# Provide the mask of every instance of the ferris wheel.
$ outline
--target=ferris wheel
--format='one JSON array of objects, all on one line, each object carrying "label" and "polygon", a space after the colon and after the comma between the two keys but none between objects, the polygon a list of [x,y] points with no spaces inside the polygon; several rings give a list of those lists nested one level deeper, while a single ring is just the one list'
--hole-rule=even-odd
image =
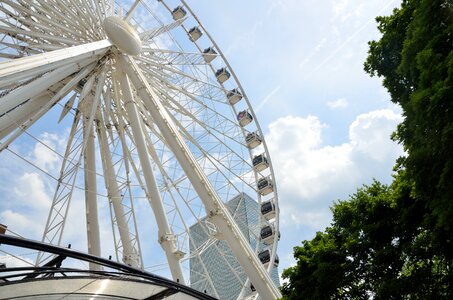
[{"label": "ferris wheel", "polygon": [[[149,260],[142,249],[158,244],[166,266],[172,279],[223,299],[213,274],[212,264],[233,275],[240,298],[278,299],[281,295],[271,276],[278,262],[279,217],[278,198],[272,165],[264,137],[247,95],[220,49],[185,1],[36,0],[0,0],[0,151],[13,153],[21,157],[12,146],[26,136],[56,152],[38,135],[36,127],[43,119],[54,128],[68,127],[64,151],[57,154],[61,159],[58,176],[54,176],[55,189],[42,240],[47,243],[60,245],[74,194],[78,189],[84,192],[88,253],[100,256],[104,233],[100,233],[98,214],[103,210],[108,211],[111,220],[111,232],[117,259],[136,268],[147,269]],[[139,235],[142,214],[137,207],[137,201],[146,201],[152,209],[152,218],[157,231],[156,238]],[[41,265],[51,258],[39,254],[36,263]]]}]

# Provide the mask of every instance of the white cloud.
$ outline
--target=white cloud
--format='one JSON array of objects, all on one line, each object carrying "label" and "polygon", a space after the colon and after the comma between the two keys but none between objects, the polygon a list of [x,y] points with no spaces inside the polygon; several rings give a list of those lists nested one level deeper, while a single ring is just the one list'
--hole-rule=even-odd
[{"label": "white cloud", "polygon": [[339,98],[339,99],[332,101],[327,102],[327,105],[330,109],[345,108],[349,105],[348,101],[344,98]]},{"label": "white cloud", "polygon": [[[396,143],[389,140],[391,133],[396,129],[395,125],[402,121],[402,116],[395,113],[391,110],[387,109],[382,109],[359,115],[351,125],[349,129],[349,136],[352,144],[357,153],[360,153],[371,158],[376,161],[383,163],[387,162],[389,158],[393,157],[396,149],[402,149],[396,145]],[[399,150],[397,153],[402,154]]]},{"label": "white cloud", "polygon": [[2,223],[8,226],[8,230],[12,230],[13,233],[18,233],[27,237],[33,237],[37,238],[40,234],[41,236],[44,226],[38,223],[33,219],[28,216],[8,209],[0,213],[0,218]]},{"label": "white cloud", "polygon": [[57,152],[61,153],[64,149],[64,144],[66,143],[66,139],[58,135],[45,132],[38,137],[41,142],[36,143],[31,156],[31,160],[40,168],[46,171],[52,171],[56,169],[60,165],[61,159]]},{"label": "white cloud", "polygon": [[[0,262],[5,264],[7,268],[23,267],[27,267],[34,266],[34,261],[28,257],[21,256],[17,255],[18,256],[6,255],[2,255],[4,256],[0,256]],[[2,275],[6,275],[8,274],[4,274]],[[10,274],[12,273],[7,273]]]},{"label": "white cloud", "polygon": [[339,0],[341,1],[336,0],[332,2],[332,9],[336,16],[344,14],[344,13],[348,7],[349,1],[350,0]]},{"label": "white cloud", "polygon": [[43,210],[47,210],[50,205],[51,201],[42,178],[41,174],[33,172],[31,173],[25,172],[19,179],[16,186],[12,187],[16,196],[16,199],[18,199],[22,205],[26,205],[35,209]]},{"label": "white cloud", "polygon": [[289,116],[277,120],[269,126],[270,132],[266,139],[270,150],[276,173],[277,183],[279,188],[281,215],[291,217],[282,219],[282,228],[288,228],[292,226],[307,226],[312,230],[321,230],[330,223],[331,215],[329,208],[333,201],[339,198],[344,199],[363,183],[370,183],[373,177],[384,181],[389,178],[396,158],[402,154],[402,150],[400,146],[389,139],[402,117],[391,110],[377,110],[358,116],[350,126],[349,131],[349,141],[340,145],[323,145],[322,139],[323,131],[327,126],[314,116],[309,116],[305,118]]}]

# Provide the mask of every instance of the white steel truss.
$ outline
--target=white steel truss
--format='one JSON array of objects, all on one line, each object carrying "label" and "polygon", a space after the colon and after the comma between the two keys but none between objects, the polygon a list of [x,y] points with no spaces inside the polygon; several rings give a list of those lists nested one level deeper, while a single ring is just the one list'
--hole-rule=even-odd
[{"label": "white steel truss", "polygon": [[[135,0],[129,5],[107,0],[40,0],[21,1],[3,0],[0,5],[0,153],[16,142],[29,138],[56,152],[35,134],[36,124],[55,114],[57,108],[61,126],[73,122],[67,138],[59,173],[51,174],[22,157],[26,161],[55,180],[55,191],[42,240],[49,243],[61,244],[75,190],[83,189],[85,197],[86,232],[89,254],[102,255],[103,235],[98,214],[108,208],[116,257],[126,264],[148,270],[149,253],[164,260],[173,279],[205,291],[218,298],[226,297],[210,269],[209,253],[218,253],[216,259],[229,275],[238,299],[276,299],[281,296],[273,278],[278,240],[277,235],[269,245],[261,240],[260,229],[270,225],[278,234],[279,224],[278,198],[272,163],[260,127],[246,94],[222,52],[186,2],[182,0],[163,1]],[[152,209],[157,232],[154,240],[139,234],[144,212],[142,200]],[[253,203],[245,210],[230,207],[229,201],[245,194],[250,195]],[[256,169],[252,159],[259,154],[268,159],[264,168]],[[263,203],[271,203],[272,211],[269,215],[262,214],[260,208]],[[260,261],[258,254],[263,250],[271,251],[267,261]],[[51,258],[38,254],[37,264],[43,264]],[[230,98],[231,92],[235,91],[241,95],[233,103]],[[133,54],[128,52],[128,45],[142,50]],[[258,140],[252,147],[247,140],[250,135]],[[90,265],[91,270],[99,270],[98,266]],[[247,116],[244,124],[238,117]],[[20,157],[22,153],[7,149]],[[202,242],[197,234],[204,236]]]}]

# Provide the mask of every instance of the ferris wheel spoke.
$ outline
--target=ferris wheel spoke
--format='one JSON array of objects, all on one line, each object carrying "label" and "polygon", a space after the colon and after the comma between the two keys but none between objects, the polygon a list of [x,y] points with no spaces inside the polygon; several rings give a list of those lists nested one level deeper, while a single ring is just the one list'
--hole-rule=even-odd
[{"label": "ferris wheel spoke", "polygon": [[[78,3],[73,3],[72,5],[76,7],[82,14],[86,19],[86,21],[89,21],[92,27],[92,30],[95,34],[97,37],[99,34],[99,32],[103,32],[102,28],[101,21],[97,15],[97,10],[91,4],[90,6],[88,1],[81,1]],[[81,6],[85,9],[81,9],[81,8],[77,6]]]},{"label": "ferris wheel spoke", "polygon": [[[241,158],[241,156],[223,142],[220,138],[215,137],[215,141],[213,144],[219,144],[227,150],[229,151],[228,156],[236,156],[237,165],[233,164],[229,160],[228,164],[224,163],[225,158],[214,158],[210,153],[216,153],[216,149],[212,148],[210,149],[206,149],[200,145],[198,141],[186,130],[186,126],[184,126],[175,119],[171,113],[170,115],[173,119],[173,120],[185,138],[198,148],[201,153],[203,158],[210,162],[208,165],[221,175],[225,180],[224,184],[229,185],[234,187],[233,180],[236,179],[241,181],[251,189],[255,189],[256,187],[252,185],[252,183],[241,176],[235,176],[234,179],[230,179],[226,172],[232,173],[231,172],[230,168],[234,170],[234,169],[238,168],[238,165],[244,165],[241,170],[250,170],[251,166]],[[236,189],[237,194],[241,193],[240,189]],[[237,174],[241,175],[242,173],[240,170]],[[217,145],[214,148],[219,148]],[[221,190],[221,187],[216,189]]]},{"label": "ferris wheel spoke", "polygon": [[[201,128],[205,129],[205,134],[214,138],[213,144],[215,148],[221,148],[227,151],[230,158],[235,157],[237,162],[236,165],[229,161],[228,165],[224,164],[222,159],[215,159],[208,153],[217,153],[214,148],[206,149],[202,147],[194,136],[187,131],[187,125],[182,125],[175,117],[176,114],[169,113],[181,132],[183,132],[184,136],[200,150],[204,157],[210,161],[213,166],[219,165],[224,170],[235,169],[242,164],[242,166],[238,172],[239,175],[243,174],[244,170],[249,170],[253,167],[241,158],[243,157],[226,143],[224,141],[220,136],[224,138],[229,138],[236,143],[237,141],[231,138],[230,135],[225,135],[224,132],[218,130],[219,126],[207,126],[208,122],[202,122],[194,116],[178,103],[178,101],[173,101],[172,103],[179,108],[178,112],[183,114],[191,119],[192,122],[197,124]],[[235,177],[247,185],[252,189],[255,189],[251,182],[247,181],[241,176]],[[225,178],[229,178],[218,168],[217,169]],[[227,181],[234,186],[230,180]],[[171,109],[168,106],[167,109]]]},{"label": "ferris wheel spoke", "polygon": [[[53,29],[58,29],[62,33],[75,33],[71,29],[62,25],[53,19],[45,17],[49,14],[49,11],[53,11],[53,9],[47,6],[47,9],[42,9],[37,5],[34,6],[34,10],[30,9],[26,4],[25,6],[23,2],[16,3],[12,1],[8,0],[4,0],[3,2],[14,10],[7,10],[5,7],[2,9],[9,12],[7,14],[21,23],[28,27],[33,26],[40,26],[43,24],[47,25],[46,29],[49,30],[49,26]],[[26,16],[26,18],[20,18],[20,16]],[[32,21],[33,19],[40,22],[36,22]],[[63,18],[64,22],[68,21]]]},{"label": "ferris wheel spoke", "polygon": [[5,33],[11,36],[19,35],[23,35],[33,39],[37,39],[43,41],[58,43],[69,46],[74,46],[78,44],[77,42],[71,39],[63,37],[59,37],[46,34],[37,32],[29,31],[22,29],[17,28],[13,28],[9,26],[0,26],[0,31]]},{"label": "ferris wheel spoke", "polygon": [[[191,100],[199,105],[197,111],[193,111],[193,109],[188,108],[184,106],[178,101],[174,100],[178,98],[177,95],[173,96],[166,94],[166,99],[168,102],[167,106],[175,110],[182,115],[189,118],[200,125],[206,129],[206,132],[215,133],[221,135],[235,143],[243,145],[243,141],[239,139],[240,135],[240,131],[235,123],[233,123],[230,119],[214,110],[208,105],[202,102],[196,97],[185,91],[179,91],[185,95]],[[216,120],[212,125],[207,122],[203,122],[199,120],[196,116],[202,112],[206,116],[204,121],[211,120]],[[225,132],[230,132],[229,135],[224,135]],[[231,133],[236,131],[235,135]]]},{"label": "ferris wheel spoke", "polygon": [[[75,21],[77,16],[70,10],[67,11],[70,15],[70,18],[62,13],[62,8],[60,4],[63,1],[58,1],[57,3],[53,3],[52,5],[48,2],[44,0],[34,0],[40,5],[37,5],[33,8],[40,14],[45,14],[52,15],[53,19],[57,19],[61,23],[54,26],[60,27],[60,24],[65,24],[68,26],[63,26],[63,31],[67,30],[70,32],[78,32],[82,33],[80,25]],[[51,24],[48,20],[44,20],[46,23]],[[86,35],[82,38],[86,39]],[[72,31],[70,26],[72,26]]]},{"label": "ferris wheel spoke", "polygon": [[[49,32],[54,29],[59,30],[59,35],[70,35],[79,40],[83,39],[83,35],[78,33],[75,31],[61,25],[48,19],[40,19],[44,22],[39,23],[35,22],[31,19],[29,14],[27,14],[28,18],[20,17],[20,15],[17,15],[1,6],[0,5],[0,10],[11,17],[11,18],[15,20],[17,28],[21,24],[22,29],[27,31],[34,30],[38,31],[42,33]],[[36,13],[32,16],[35,17]],[[24,14],[24,12],[21,13]]]},{"label": "ferris wheel spoke", "polygon": [[159,63],[163,64],[172,65],[185,65],[189,66],[196,65],[205,65],[207,64],[204,59],[203,54],[187,52],[168,50],[149,47],[144,46],[142,49],[142,55],[145,55]]},{"label": "ferris wheel spoke", "polygon": [[176,21],[166,25],[164,25],[160,27],[151,29],[147,31],[140,33],[139,36],[142,43],[148,43],[149,41],[162,34],[168,32],[177,27],[181,25],[186,19],[187,18],[183,18]]},{"label": "ferris wheel spoke", "polygon": [[[141,57],[137,57],[134,59],[141,62],[146,66],[145,68],[154,73],[161,70],[166,71],[173,75],[174,76],[179,76],[184,79],[189,81],[190,84],[194,84],[194,83],[207,85],[213,88],[220,88],[214,84],[195,77],[194,76],[179,69],[170,65],[160,64],[151,60],[151,59]],[[187,89],[188,87],[189,86],[185,87]]]},{"label": "ferris wheel spoke", "polygon": [[[187,97],[187,101],[185,101],[187,104],[193,102],[198,103],[203,106],[211,107],[210,103],[206,103],[202,102],[202,98],[206,101],[212,101],[217,102],[221,104],[226,104],[225,99],[225,90],[216,86],[213,86],[208,84],[204,84],[200,82],[195,83],[200,86],[197,90],[205,89],[210,91],[208,95],[204,93],[194,90],[190,91],[190,85],[196,84],[192,81],[188,81],[190,82],[186,85],[181,84],[176,84],[172,82],[161,73],[159,72],[152,71],[153,76],[148,76],[149,80],[148,80],[152,85],[159,86],[159,90],[164,90],[169,96],[171,90],[174,94],[168,97],[170,99],[175,98],[179,98],[178,93]],[[226,119],[228,123],[233,123],[230,119],[223,115],[222,118]],[[216,94],[221,94],[217,99],[213,96]],[[216,114],[220,114],[217,111]],[[214,110],[211,108],[212,112]]]},{"label": "ferris wheel spoke", "polygon": [[[102,9],[105,7],[101,7],[100,3],[98,2],[104,2],[101,0],[102,1],[97,0],[99,1],[93,1],[95,7],[93,8],[95,15],[96,13],[95,19],[98,24],[99,24],[100,28],[102,28],[102,22],[104,18],[105,14],[105,11]],[[102,32],[101,30],[97,32]]]},{"label": "ferris wheel spoke", "polygon": [[[70,15],[62,17],[65,21],[71,23],[75,28],[79,28],[80,30],[84,29],[84,33],[87,35],[87,39],[95,40],[99,38],[98,37],[93,28],[88,25],[93,23],[84,20],[84,13],[78,5],[70,4],[65,0],[61,0],[56,2],[56,7],[58,7],[57,11],[64,11]],[[73,22],[70,20],[74,20]]]},{"label": "ferris wheel spoke", "polygon": [[133,16],[137,8],[141,1],[142,0],[135,0],[133,4],[131,6],[126,15],[124,19],[125,21],[129,21]]}]

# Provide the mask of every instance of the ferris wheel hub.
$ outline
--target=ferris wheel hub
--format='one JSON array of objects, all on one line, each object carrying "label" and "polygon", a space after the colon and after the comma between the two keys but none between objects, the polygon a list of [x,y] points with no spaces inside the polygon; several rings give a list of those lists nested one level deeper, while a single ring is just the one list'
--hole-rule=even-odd
[{"label": "ferris wheel hub", "polygon": [[134,56],[140,54],[142,45],[139,35],[136,31],[128,22],[117,16],[112,16],[105,18],[103,23],[104,29],[108,37],[115,46],[125,53]]}]

